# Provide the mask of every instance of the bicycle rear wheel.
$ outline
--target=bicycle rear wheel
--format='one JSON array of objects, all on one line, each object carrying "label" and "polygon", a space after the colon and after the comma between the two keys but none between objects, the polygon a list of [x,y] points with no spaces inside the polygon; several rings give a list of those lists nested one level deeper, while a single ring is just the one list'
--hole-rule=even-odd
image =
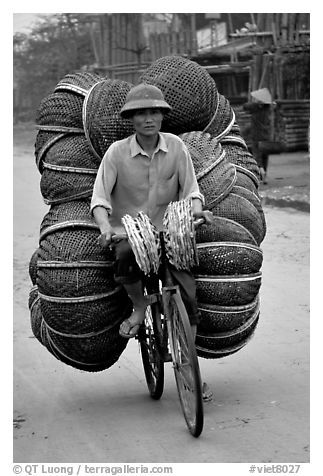
[{"label": "bicycle rear wheel", "polygon": [[187,425],[190,432],[194,437],[198,437],[202,433],[204,419],[203,412],[202,387],[199,366],[195,346],[189,321],[185,307],[179,293],[175,292],[170,297],[168,308],[170,315],[167,320],[171,351],[176,382],[182,410]]},{"label": "bicycle rear wheel", "polygon": [[145,374],[146,381],[151,398],[157,400],[161,398],[164,388],[164,363],[161,351],[161,334],[162,330],[161,325],[161,319],[160,306],[158,302],[157,302],[147,306],[145,319],[139,330],[138,339],[140,344],[142,360]]}]

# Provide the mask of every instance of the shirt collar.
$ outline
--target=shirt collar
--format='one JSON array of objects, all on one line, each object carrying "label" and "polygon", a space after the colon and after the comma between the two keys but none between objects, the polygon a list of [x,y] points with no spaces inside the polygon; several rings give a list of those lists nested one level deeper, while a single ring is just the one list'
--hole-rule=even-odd
[{"label": "shirt collar", "polygon": [[[138,154],[147,155],[146,153],[139,144],[136,139],[136,134],[131,135],[130,144],[130,153],[131,157],[135,158]],[[163,152],[168,152],[168,148],[163,133],[159,133],[159,139],[155,152],[157,152],[160,150],[165,151]]]}]

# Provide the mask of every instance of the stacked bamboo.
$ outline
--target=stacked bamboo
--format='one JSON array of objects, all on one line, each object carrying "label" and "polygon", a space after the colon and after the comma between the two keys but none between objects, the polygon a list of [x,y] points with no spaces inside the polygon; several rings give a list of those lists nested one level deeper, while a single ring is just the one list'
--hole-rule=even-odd
[{"label": "stacked bamboo", "polygon": [[310,106],[310,100],[281,100],[277,102],[275,126],[277,137],[277,141],[281,143],[284,149],[288,151],[297,150],[307,150],[309,145]]}]

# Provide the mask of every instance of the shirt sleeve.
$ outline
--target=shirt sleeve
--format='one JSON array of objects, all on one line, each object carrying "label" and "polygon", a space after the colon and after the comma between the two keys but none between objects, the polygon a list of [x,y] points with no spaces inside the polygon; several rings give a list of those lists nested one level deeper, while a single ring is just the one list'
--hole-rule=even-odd
[{"label": "shirt sleeve", "polygon": [[203,206],[205,202],[204,197],[200,192],[194,168],[192,160],[189,152],[185,144],[182,142],[182,147],[179,166],[179,183],[180,187],[179,194],[179,199],[197,198],[201,200]]},{"label": "shirt sleeve", "polygon": [[113,146],[110,146],[103,158],[99,167],[95,181],[92,195],[90,212],[92,213],[94,208],[98,206],[104,207],[108,212],[109,216],[112,212],[111,197],[111,193],[115,184],[117,177],[117,169],[113,150]]}]

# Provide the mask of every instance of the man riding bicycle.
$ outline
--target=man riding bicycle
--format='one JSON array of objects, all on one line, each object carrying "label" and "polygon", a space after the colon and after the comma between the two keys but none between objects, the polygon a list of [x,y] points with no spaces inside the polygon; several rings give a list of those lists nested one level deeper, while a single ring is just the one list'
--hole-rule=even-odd
[{"label": "man riding bicycle", "polygon": [[[193,214],[194,218],[204,218],[206,223],[211,223],[214,215],[209,211],[203,211],[204,198],[200,192],[189,151],[183,141],[174,134],[160,132],[163,116],[171,111],[170,105],[166,102],[160,89],[152,85],[140,84],[129,91],[125,103],[120,112],[121,116],[131,120],[135,130],[134,134],[125,139],[114,142],[105,153],[99,168],[94,186],[91,204],[91,211],[100,229],[102,246],[109,246],[113,235],[125,232],[120,220],[126,213],[135,217],[140,210],[147,215],[160,232],[163,227],[163,217],[169,202],[185,199],[192,199]],[[133,304],[133,311],[130,317],[121,324],[119,332],[124,338],[131,338],[136,335],[144,319],[147,302],[143,294],[142,273],[137,263],[133,252],[127,240],[121,240],[116,244],[115,281],[123,285]],[[191,325],[194,338],[199,318],[199,313],[196,298],[196,287],[194,278],[190,270],[177,270],[171,266],[172,277],[179,286]]]}]

